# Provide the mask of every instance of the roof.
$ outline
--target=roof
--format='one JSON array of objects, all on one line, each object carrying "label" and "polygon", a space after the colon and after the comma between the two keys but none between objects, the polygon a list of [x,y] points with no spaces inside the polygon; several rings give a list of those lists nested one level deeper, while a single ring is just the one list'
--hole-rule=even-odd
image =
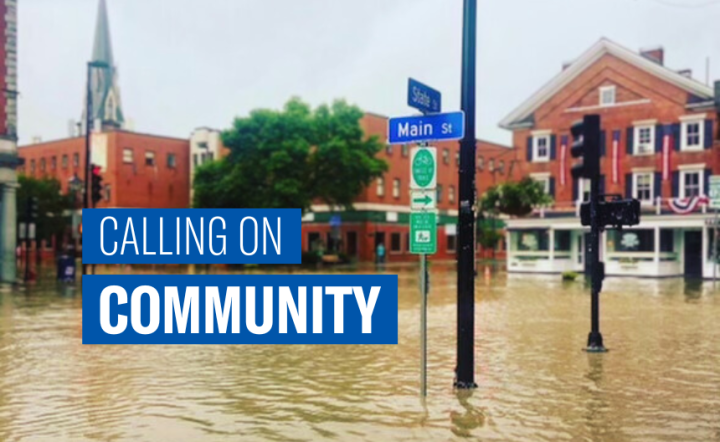
[{"label": "roof", "polygon": [[693,79],[680,74],[606,38],[602,38],[587,50],[577,59],[564,70],[558,74],[502,120],[499,125],[503,128],[510,129],[532,121],[533,112],[549,99],[561,90],[604,55],[609,54],[684,90],[702,99],[712,100],[714,93],[713,89]]}]

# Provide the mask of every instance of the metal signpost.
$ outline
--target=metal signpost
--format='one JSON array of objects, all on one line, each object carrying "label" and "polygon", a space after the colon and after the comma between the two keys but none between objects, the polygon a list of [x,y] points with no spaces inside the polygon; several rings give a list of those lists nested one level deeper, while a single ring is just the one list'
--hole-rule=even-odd
[{"label": "metal signpost", "polygon": [[717,270],[717,256],[718,240],[717,236],[718,230],[717,231],[718,221],[718,209],[720,209],[720,175],[709,176],[709,187],[710,208],[714,210],[713,235],[713,240],[712,244],[713,250],[713,284],[716,284]]}]

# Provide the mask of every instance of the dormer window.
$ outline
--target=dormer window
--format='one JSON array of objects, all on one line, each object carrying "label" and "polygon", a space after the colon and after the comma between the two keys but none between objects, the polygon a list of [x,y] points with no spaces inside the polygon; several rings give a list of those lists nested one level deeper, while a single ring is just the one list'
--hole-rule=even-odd
[{"label": "dormer window", "polygon": [[611,106],[615,104],[616,100],[616,90],[615,86],[605,86],[600,88],[599,92],[600,102],[600,106]]}]

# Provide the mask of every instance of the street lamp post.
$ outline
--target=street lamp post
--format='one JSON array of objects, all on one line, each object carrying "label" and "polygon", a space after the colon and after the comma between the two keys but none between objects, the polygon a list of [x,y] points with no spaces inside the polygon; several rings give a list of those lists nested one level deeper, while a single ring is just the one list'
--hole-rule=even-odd
[{"label": "street lamp post", "polygon": [[[93,123],[93,109],[92,72],[93,68],[109,68],[108,63],[97,61],[92,61],[87,63],[86,104],[86,112],[85,151],[84,184],[83,209],[89,209],[89,204],[90,192],[88,188],[90,180],[91,154],[90,148],[91,130]],[[87,265],[83,263],[83,275],[86,274]]]}]

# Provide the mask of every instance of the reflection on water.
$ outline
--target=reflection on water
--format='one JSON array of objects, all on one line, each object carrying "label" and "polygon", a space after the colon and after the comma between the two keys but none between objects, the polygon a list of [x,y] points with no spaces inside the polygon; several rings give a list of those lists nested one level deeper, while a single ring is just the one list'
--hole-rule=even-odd
[{"label": "reflection on water", "polygon": [[455,269],[434,265],[432,271],[428,336],[429,398],[419,399],[419,295],[415,269],[399,273],[399,346],[81,346],[81,292],[44,284],[30,291],[0,289],[0,440],[141,440],[204,441],[249,440],[513,440],[643,440],[696,441],[720,440],[720,298],[711,284],[679,280],[607,279],[601,299],[601,322],[608,354],[587,354],[582,351],[589,327],[589,297],[582,283],[562,283],[557,276],[494,275],[488,280],[480,268],[477,286],[477,391],[456,393],[451,388],[455,358]]}]

